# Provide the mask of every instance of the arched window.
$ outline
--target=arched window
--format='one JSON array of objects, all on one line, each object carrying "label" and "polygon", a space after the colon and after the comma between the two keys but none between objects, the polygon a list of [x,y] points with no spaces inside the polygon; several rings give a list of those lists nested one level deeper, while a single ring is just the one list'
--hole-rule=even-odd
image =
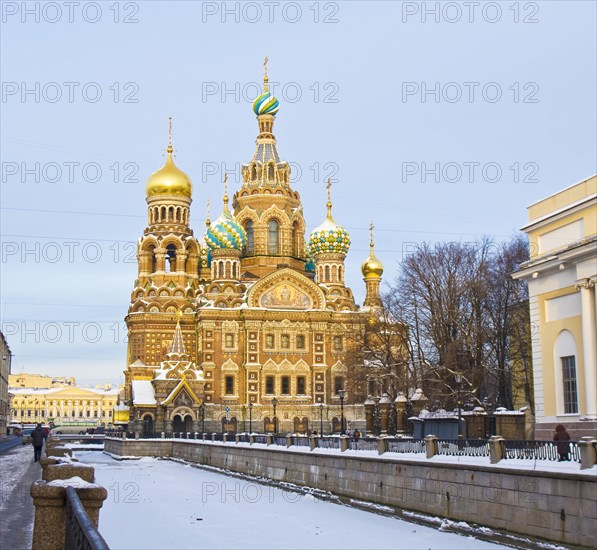
[{"label": "arched window", "polygon": [[155,247],[151,246],[148,250],[151,256],[150,265],[150,269],[151,273],[155,273],[155,272],[157,268],[157,260],[155,252]]},{"label": "arched window", "polygon": [[325,282],[330,282],[330,267],[331,266],[327,265],[325,267]]},{"label": "arched window", "polygon": [[335,265],[333,266],[332,267],[332,281],[334,282],[338,282],[338,277],[337,266]]},{"label": "arched window", "polygon": [[272,164],[270,164],[268,168],[268,178],[270,182],[273,182],[275,178],[274,165]]},{"label": "arched window", "polygon": [[268,227],[268,254],[279,254],[279,224],[277,220],[270,220]]},{"label": "arched window", "polygon": [[245,230],[247,238],[246,247],[246,253],[250,255],[254,253],[254,235],[253,222],[252,220],[248,220],[245,225]]},{"label": "arched window", "polygon": [[176,271],[176,248],[174,244],[169,244],[166,249],[166,253],[165,272],[172,272]]}]

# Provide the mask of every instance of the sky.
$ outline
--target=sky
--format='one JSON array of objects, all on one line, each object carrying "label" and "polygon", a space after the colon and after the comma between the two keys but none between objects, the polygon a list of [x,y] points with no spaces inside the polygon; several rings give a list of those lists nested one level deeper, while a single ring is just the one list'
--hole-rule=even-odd
[{"label": "sky", "polygon": [[1,2],[1,204],[0,323],[14,356],[12,371],[75,377],[80,384],[121,383],[126,358],[126,314],[136,274],[135,244],[146,225],[145,183],[149,175],[163,164],[169,116],[173,116],[173,139],[177,164],[194,180],[191,226],[198,237],[203,233],[207,199],[214,219],[220,212],[224,170],[232,192],[240,187],[240,165],[251,159],[258,127],[250,105],[262,82],[264,57],[268,55],[270,84],[281,105],[274,128],[281,157],[292,164],[292,186],[301,194],[309,232],[325,218],[326,180],[331,176],[334,218],[350,232],[352,243],[346,262],[346,278],[360,304],[365,296],[360,265],[368,253],[369,223],[375,223],[376,255],[385,263],[384,281],[394,281],[402,259],[418,242],[473,241],[487,235],[499,242],[510,239],[526,221],[526,206],[596,173],[596,3],[589,1],[512,2],[503,2],[193,2]]}]

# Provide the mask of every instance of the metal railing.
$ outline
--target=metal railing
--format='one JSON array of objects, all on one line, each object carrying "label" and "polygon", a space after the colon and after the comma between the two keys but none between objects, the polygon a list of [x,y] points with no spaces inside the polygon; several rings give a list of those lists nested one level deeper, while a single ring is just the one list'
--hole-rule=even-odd
[{"label": "metal railing", "polygon": [[[519,440],[504,440],[504,459],[535,460],[557,461],[563,459],[581,463],[580,450],[576,441],[562,442]],[[437,451],[435,455],[473,457],[490,457],[489,440],[485,439],[436,439]],[[415,453],[426,453],[426,442],[422,439],[398,438],[388,437],[384,439],[387,452],[404,454]],[[240,433],[239,438],[240,442],[249,443],[252,436],[254,443],[265,444],[270,437],[274,446],[287,446],[287,434],[254,434]],[[224,442],[224,432],[191,433],[189,437],[186,432],[175,432],[173,433],[164,433],[163,437],[167,439],[176,438]],[[369,436],[350,440],[348,448],[355,451],[380,450],[380,438]],[[340,436],[316,436],[316,447],[320,448],[340,450]],[[310,438],[303,435],[292,436],[294,446],[310,447]],[[158,439],[162,437],[162,433],[140,434],[141,439]],[[108,438],[124,438],[124,432],[106,432]],[[236,434],[227,433],[227,443],[234,444]],[[135,439],[135,433],[126,433],[126,438]]]},{"label": "metal railing", "polygon": [[337,437],[318,437],[318,447],[322,448],[333,449],[340,449],[340,439]]},{"label": "metal railing", "polygon": [[65,540],[64,544],[65,550],[109,550],[109,547],[88,515],[78,496],[75,488],[71,486],[66,487],[66,521]]},{"label": "metal railing", "polygon": [[396,453],[425,453],[426,451],[425,441],[421,439],[387,439],[388,451]]},{"label": "metal railing", "polygon": [[475,439],[437,439],[437,455],[456,456],[483,457],[490,457],[489,444],[487,440]]},{"label": "metal railing", "polygon": [[378,451],[379,447],[379,438],[364,437],[366,438],[360,438],[357,440],[354,438],[351,439],[349,443],[349,449],[353,450],[364,451]]},{"label": "metal railing", "polygon": [[287,444],[287,436],[285,435],[276,434],[273,438],[273,444],[282,446],[286,446]]},{"label": "metal railing", "polygon": [[577,442],[561,442],[539,441],[513,440],[504,440],[505,449],[504,458],[509,459],[544,460],[555,461],[562,460],[560,455],[567,456],[566,460],[580,462],[581,460],[579,448]]}]

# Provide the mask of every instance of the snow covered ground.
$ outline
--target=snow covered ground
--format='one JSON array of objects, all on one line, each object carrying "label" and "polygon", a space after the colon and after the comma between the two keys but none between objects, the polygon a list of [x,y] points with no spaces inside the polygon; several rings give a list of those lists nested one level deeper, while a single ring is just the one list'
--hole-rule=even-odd
[{"label": "snow covered ground", "polygon": [[96,480],[108,490],[108,496],[100,513],[100,531],[112,549],[204,548],[223,549],[233,548],[254,549],[300,548],[353,549],[385,548],[432,549],[490,549],[504,547],[468,536],[445,532],[395,518],[319,499],[315,494],[302,494],[170,461],[144,457],[138,460],[116,461],[104,453],[76,451],[79,461],[95,466]]},{"label": "snow covered ground", "polygon": [[33,447],[30,445],[20,445],[7,452],[0,454],[0,517],[4,517],[7,506],[14,505],[14,499],[23,500],[29,497],[29,485],[26,479],[23,483],[24,474],[29,467],[33,458]]}]

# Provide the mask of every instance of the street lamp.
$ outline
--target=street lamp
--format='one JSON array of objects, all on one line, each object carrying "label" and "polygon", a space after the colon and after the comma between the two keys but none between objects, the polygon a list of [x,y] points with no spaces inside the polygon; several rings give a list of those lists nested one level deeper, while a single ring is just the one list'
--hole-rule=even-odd
[{"label": "street lamp", "polygon": [[[202,434],[205,433],[205,403],[202,403],[200,409],[201,407],[202,419]],[[203,434],[202,437],[204,437]]]},{"label": "street lamp", "polygon": [[323,411],[324,405],[322,402],[319,407],[320,409],[320,436],[323,436]]},{"label": "street lamp", "polygon": [[277,434],[277,425],[276,408],[278,401],[276,397],[275,396],[272,400],[273,410],[274,431],[274,434]]},{"label": "street lamp", "polygon": [[345,427],[345,423],[343,407],[345,395],[346,395],[346,391],[344,389],[340,389],[337,393],[340,399],[341,409],[341,435],[344,435],[346,430]]},{"label": "street lamp", "polygon": [[252,430],[252,412],[253,404],[251,401],[248,405],[249,409],[249,433],[250,435],[253,431]]},{"label": "street lamp", "polygon": [[463,376],[461,372],[457,372],[454,374],[454,378],[457,385],[457,394],[458,416],[458,444],[460,448],[463,435],[462,434],[461,424],[462,416],[461,385],[462,387]]}]

